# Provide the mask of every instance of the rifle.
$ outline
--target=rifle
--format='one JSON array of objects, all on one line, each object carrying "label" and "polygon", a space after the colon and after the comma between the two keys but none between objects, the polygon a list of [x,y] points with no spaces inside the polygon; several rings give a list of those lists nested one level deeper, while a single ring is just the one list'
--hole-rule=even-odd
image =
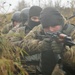
[{"label": "rifle", "polygon": [[47,38],[51,39],[50,40],[51,43],[54,39],[56,41],[60,39],[63,44],[64,42],[64,45],[68,45],[70,47],[74,45],[75,45],[75,42],[72,41],[72,38],[64,34],[59,32],[55,33],[46,32],[45,35],[40,35],[40,36],[42,39]]}]

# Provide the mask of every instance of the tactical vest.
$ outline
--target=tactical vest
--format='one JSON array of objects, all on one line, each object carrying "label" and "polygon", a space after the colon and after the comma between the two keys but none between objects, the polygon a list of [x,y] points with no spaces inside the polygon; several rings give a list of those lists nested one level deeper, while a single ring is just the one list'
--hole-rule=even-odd
[{"label": "tactical vest", "polygon": [[[41,65],[42,65],[41,71],[42,70],[43,75],[50,75],[51,74],[56,63],[58,62],[58,59],[59,59],[58,54],[54,53],[55,58],[52,55],[53,55],[51,52],[49,52],[50,50],[49,51],[42,52],[42,55],[41,55]],[[70,36],[71,32],[75,29],[75,26],[68,24],[65,25],[64,28],[63,28],[62,33],[63,33],[67,35]],[[51,54],[52,54],[52,55]],[[51,55],[51,56],[50,55]],[[52,56],[52,57],[51,56]],[[54,59],[54,60],[53,60]],[[53,62],[54,61],[54,62]]]},{"label": "tactical vest", "polygon": [[[49,56],[44,56],[44,55],[50,54],[51,55],[51,54],[50,54],[51,52],[48,51],[42,52],[43,57],[41,56],[41,53],[34,54],[27,57],[26,57],[27,59],[25,59],[27,62],[28,65],[40,66],[38,68],[39,71],[42,71],[40,69],[41,66],[43,66],[43,70],[44,72],[48,72],[46,73],[47,75],[50,74],[50,66],[55,66],[55,64],[56,62],[54,62],[54,65],[47,65],[50,64],[51,60],[49,60],[50,59]],[[66,34],[67,35],[70,36],[71,31],[72,32],[75,29],[75,26],[69,24],[67,24],[64,26],[62,33]],[[25,31],[27,31],[27,27],[25,26]],[[45,64],[44,62],[47,62],[47,64]],[[42,62],[42,58],[44,62]],[[51,69],[51,72],[53,69]],[[28,30],[29,32],[30,30]],[[45,57],[46,59],[44,59]],[[42,62],[42,64],[40,64]],[[56,60],[54,59],[54,60]],[[53,54],[52,54],[53,55]],[[51,58],[52,58],[52,57]],[[47,60],[48,59],[48,60]],[[48,62],[47,61],[48,61]],[[53,63],[53,62],[52,62]],[[48,74],[47,73],[48,73]]]}]

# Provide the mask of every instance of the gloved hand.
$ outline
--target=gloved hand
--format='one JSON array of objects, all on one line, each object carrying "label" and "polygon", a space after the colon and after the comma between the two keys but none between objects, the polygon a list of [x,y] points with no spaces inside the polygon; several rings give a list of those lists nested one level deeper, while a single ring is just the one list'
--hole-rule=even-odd
[{"label": "gloved hand", "polygon": [[61,43],[57,43],[56,41],[52,41],[51,44],[51,48],[53,51],[53,52],[57,53],[61,53],[62,47],[63,47]]},{"label": "gloved hand", "polygon": [[51,43],[53,41],[49,38],[45,38],[42,40],[48,43]]}]

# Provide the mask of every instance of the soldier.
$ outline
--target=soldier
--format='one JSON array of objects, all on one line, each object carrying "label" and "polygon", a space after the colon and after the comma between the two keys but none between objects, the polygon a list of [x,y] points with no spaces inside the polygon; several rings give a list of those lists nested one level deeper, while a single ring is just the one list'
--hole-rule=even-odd
[{"label": "soldier", "polygon": [[[25,15],[26,13],[29,12],[28,14],[28,18],[26,24],[25,21],[24,21],[26,18],[24,17],[24,10],[23,9],[20,16],[21,16],[22,23],[25,27],[23,27],[23,29],[21,28],[16,31],[16,32],[20,32],[20,30],[23,30],[26,35],[29,31],[32,30],[34,27],[40,24],[40,21],[39,21],[39,16],[42,9],[42,8],[38,6],[32,6],[30,9],[28,7],[29,11],[25,12]],[[27,10],[27,9],[26,9]],[[23,30],[24,29],[24,30]]]},{"label": "soldier", "polygon": [[25,8],[21,10],[20,16],[22,24],[24,25],[25,23],[28,19],[29,13],[29,9],[31,8],[27,7],[29,8]]},{"label": "soldier", "polygon": [[[38,26],[40,24],[39,17],[40,16],[40,13],[42,11],[42,8],[38,6],[32,6],[29,11],[28,24],[27,23],[24,24],[25,21],[24,20],[23,18],[25,18],[25,17],[23,17],[24,14],[22,14],[22,12],[21,13],[22,16],[21,17],[22,19],[23,19],[22,22],[23,26],[17,29],[17,31],[15,32],[15,35],[21,35],[18,37],[18,36],[12,36],[10,40],[13,44],[18,45],[22,41],[23,38],[22,36],[25,36],[26,34],[28,34],[29,31],[31,31],[35,26]],[[24,63],[25,64],[24,61],[26,60],[22,58],[23,63],[22,64]],[[24,31],[24,35],[22,35]],[[26,26],[24,27],[24,26]],[[19,38],[21,38],[19,39]],[[23,17],[23,18],[22,18]],[[23,31],[22,30],[23,30]],[[22,32],[21,31],[22,31]],[[19,46],[20,46],[20,45]]]},{"label": "soldier", "polygon": [[[68,45],[66,48],[66,46],[64,47],[62,42],[61,44],[61,40],[63,39],[58,40],[60,39],[56,40],[53,40],[49,38],[44,38],[46,39],[39,38],[39,36],[48,32],[48,33],[52,33],[57,34],[55,33],[59,32],[63,33],[69,36],[72,36],[72,39],[75,40],[75,32],[74,28],[75,30],[74,26],[70,25],[64,25],[64,19],[62,15],[61,15],[59,11],[58,12],[55,8],[49,7],[46,8],[41,12],[40,17],[40,21],[42,25],[42,26],[40,25],[33,28],[25,37],[23,43],[22,41],[23,49],[25,49],[29,54],[30,55],[26,57],[26,61],[29,62],[30,62],[31,60],[32,64],[28,64],[30,65],[33,66],[31,65],[35,66],[34,70],[36,70],[36,69],[42,73],[42,75],[51,75],[54,68],[56,64],[57,64],[60,57],[61,52],[63,52],[62,60],[64,58],[63,62],[67,64],[71,67],[69,68],[73,68],[74,70],[73,65],[75,68],[74,64],[75,64],[74,57],[74,55],[72,59],[71,56],[71,55],[70,51],[74,51],[72,53],[74,52],[75,54],[74,49],[72,46],[71,49]],[[32,61],[38,62],[36,66],[34,65],[37,63],[32,63],[34,62]],[[62,71],[61,69],[62,73],[61,75],[64,75],[64,71],[66,70]],[[70,57],[70,58],[67,59],[67,58],[68,54]],[[65,53],[63,51],[64,49]],[[31,68],[33,69],[32,66]],[[69,52],[68,50],[69,48]],[[66,58],[67,60],[66,62]],[[55,75],[54,73],[53,75]],[[68,66],[67,67],[68,69]],[[73,72],[74,74],[74,71]]]},{"label": "soldier", "polygon": [[18,11],[13,14],[11,19],[11,23],[7,24],[2,30],[3,35],[4,34],[7,34],[12,28],[19,24],[21,20],[20,19],[20,11]]},{"label": "soldier", "polygon": [[[23,9],[21,13],[21,19],[22,19],[22,26],[17,29],[14,35],[16,35],[16,36],[13,36],[11,38],[10,41],[12,41],[14,44],[19,44],[20,41],[22,41],[22,39],[24,38],[25,35],[26,35],[29,31],[32,30],[32,28],[40,24],[39,17],[41,11],[42,11],[42,8],[38,6],[32,6],[30,9],[29,8],[25,10],[28,10],[29,9],[29,16],[28,16],[28,21],[24,25],[25,19],[26,19],[24,16],[25,16],[24,12],[26,13]],[[10,36],[10,35],[7,35]],[[27,11],[28,12],[28,11]]]},{"label": "soldier", "polygon": [[29,12],[29,8],[24,8],[23,10],[22,8],[20,15],[21,23],[14,27],[8,32],[7,37],[7,38],[11,39],[9,38],[16,37],[15,33],[16,34],[17,33],[21,34],[20,33],[24,35],[25,33],[24,34],[25,27],[24,22],[25,24],[28,19]]}]

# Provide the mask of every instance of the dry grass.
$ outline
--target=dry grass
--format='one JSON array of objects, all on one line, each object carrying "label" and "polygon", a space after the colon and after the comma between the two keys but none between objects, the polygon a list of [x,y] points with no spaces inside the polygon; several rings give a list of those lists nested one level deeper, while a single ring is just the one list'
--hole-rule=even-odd
[{"label": "dry grass", "polygon": [[21,64],[20,63],[20,55],[21,51],[20,48],[14,46],[9,42],[11,41],[6,40],[5,37],[1,36],[0,37],[0,75],[28,75],[28,73],[24,70],[26,69],[23,69]]}]

